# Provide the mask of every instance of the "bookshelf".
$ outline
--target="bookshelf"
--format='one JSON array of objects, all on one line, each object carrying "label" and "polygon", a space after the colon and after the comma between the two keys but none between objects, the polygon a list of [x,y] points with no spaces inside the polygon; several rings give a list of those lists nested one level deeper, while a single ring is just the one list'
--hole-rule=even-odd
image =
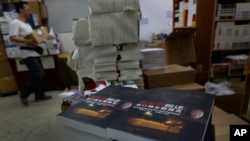
[{"label": "bookshelf", "polygon": [[[211,77],[212,72],[211,69],[214,63],[220,63],[224,61],[225,56],[231,55],[235,55],[244,54],[248,55],[250,51],[250,44],[248,36],[243,37],[237,37],[238,40],[234,40],[234,38],[226,38],[225,41],[231,42],[231,44],[225,44],[223,48],[215,47],[216,43],[223,40],[219,39],[216,40],[218,31],[218,26],[222,27],[226,25],[232,26],[234,29],[239,27],[238,31],[242,28],[249,33],[250,25],[250,16],[248,17],[242,14],[245,10],[249,11],[249,6],[243,6],[246,4],[237,4],[242,3],[250,2],[250,0],[173,0],[173,19],[173,31],[184,30],[188,30],[193,28],[197,29],[194,40],[195,41],[197,61],[197,65],[202,66],[202,72],[196,73],[200,84],[203,84],[208,81],[216,78]],[[246,108],[248,103],[250,90],[250,82],[249,77],[250,72],[249,68],[246,74],[244,71],[242,68],[242,74],[238,73],[229,75],[229,74],[223,77],[219,77],[219,79],[226,79],[234,77],[238,77],[242,80],[247,80],[245,85],[249,87],[244,90],[246,91],[243,97],[246,97],[242,103],[245,105],[241,106]],[[220,4],[230,4],[234,8],[223,16],[223,12],[218,13],[218,9],[223,9],[224,7]],[[188,16],[190,2],[196,5],[195,6],[190,6],[194,8],[189,11],[195,15],[190,26],[190,20],[186,19],[193,16]],[[240,39],[244,39],[249,42],[237,44],[237,42],[243,41]],[[187,7],[186,7],[179,3],[189,3]],[[246,110],[247,109],[243,109],[245,115]],[[237,41],[236,44],[232,42]],[[180,7],[184,9],[180,10]],[[181,12],[182,10],[182,14],[178,14]]]},{"label": "bookshelf", "polygon": [[226,52],[232,51],[245,50],[250,50],[250,48],[234,48],[232,49],[219,49],[213,50],[213,52],[217,52],[228,51]]},{"label": "bookshelf", "polygon": [[[32,13],[37,15],[38,19],[39,26],[48,26],[48,17],[47,8],[44,2],[44,0],[38,1],[40,0],[33,0],[31,1],[26,1],[29,5],[31,12]],[[21,1],[19,0],[2,0],[1,2],[0,0],[0,5],[7,8],[3,8],[5,9],[9,9],[6,7],[12,7],[9,5],[13,5],[14,7],[15,3],[17,3]]]},{"label": "bookshelf", "polygon": [[249,88],[250,84],[250,57],[248,60],[248,67],[246,75],[246,79],[245,86],[244,94],[242,100],[241,110],[241,114],[242,118],[243,118],[248,121],[250,122],[250,108],[249,110],[250,104],[250,86]]},{"label": "bookshelf", "polygon": [[211,35],[212,35],[213,31],[213,24],[215,12],[215,6],[216,0],[173,0],[173,31],[196,29],[197,29],[195,33],[194,38],[196,49],[197,65],[201,66],[201,70],[202,71],[197,74],[197,82],[203,85],[203,84],[209,80],[210,67],[211,63],[211,52],[212,54],[211,48],[213,39]]},{"label": "bookshelf", "polygon": [[[250,50],[250,41],[249,43],[250,36],[249,32],[250,26],[250,14],[245,14],[246,12],[250,12],[248,6],[250,6],[249,0],[215,0],[215,8],[214,19],[213,26],[214,24],[212,37],[213,39],[213,43],[211,47],[212,52],[211,55],[211,64],[221,63],[225,62],[224,58],[229,55],[248,55]],[[242,66],[244,67],[241,75],[245,75],[244,72],[244,68],[247,66]],[[231,65],[233,64],[228,64]],[[240,74],[239,77],[241,76]],[[209,76],[212,77],[214,76]]]}]

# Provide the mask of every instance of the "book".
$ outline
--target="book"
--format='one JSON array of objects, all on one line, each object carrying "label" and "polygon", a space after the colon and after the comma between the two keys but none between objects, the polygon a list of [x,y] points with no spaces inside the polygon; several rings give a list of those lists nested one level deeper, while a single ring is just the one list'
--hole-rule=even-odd
[{"label": "book", "polygon": [[96,47],[97,46],[109,45],[113,44],[132,43],[137,43],[139,40],[139,32],[138,34],[139,25],[138,23],[141,18],[141,13],[139,12],[118,12],[114,13],[106,13],[90,15],[89,18],[90,32],[90,36],[92,40],[92,45]]},{"label": "book", "polygon": [[108,138],[106,132],[106,127],[110,124],[117,118],[122,115],[138,101],[145,95],[146,91],[138,89],[124,87],[118,86],[109,86],[91,96],[85,100],[71,107],[67,110],[57,115],[57,120],[65,126],[79,130],[84,133],[86,133],[98,136],[102,138]]},{"label": "book", "polygon": [[86,1],[88,2],[90,9],[90,13],[93,14],[107,13],[118,12],[135,11],[140,11],[140,5],[139,0],[125,0],[127,1],[121,0],[91,0]]},{"label": "book", "polygon": [[107,129],[107,133],[110,138],[114,140],[125,141],[131,140],[136,141],[157,141],[155,140],[164,141],[168,140],[175,141],[202,141],[204,140],[207,128],[210,123],[211,119],[211,113],[213,108],[214,102],[214,95],[205,94],[186,91],[163,88],[158,88],[151,91],[144,97],[134,106],[128,110],[126,114],[116,119],[113,123],[109,125]]}]

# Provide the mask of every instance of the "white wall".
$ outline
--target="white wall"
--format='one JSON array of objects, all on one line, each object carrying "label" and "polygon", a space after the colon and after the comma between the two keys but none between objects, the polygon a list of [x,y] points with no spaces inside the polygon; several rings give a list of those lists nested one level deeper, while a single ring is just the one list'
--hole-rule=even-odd
[{"label": "white wall", "polygon": [[162,33],[160,32],[166,33],[170,33],[172,30],[172,14],[173,0],[140,0],[141,9],[142,13],[142,21],[146,20],[145,24],[141,24],[140,27],[140,39],[145,40],[151,40],[151,37],[152,33]]},{"label": "white wall", "polygon": [[[53,27],[55,33],[62,33],[61,36],[65,45],[64,46],[65,50],[70,51],[75,47],[72,41],[71,26],[72,28],[72,19],[77,18],[87,17],[89,15],[89,11],[88,6],[85,0],[45,0],[48,9],[49,19],[49,25]],[[142,13],[142,19],[143,23],[140,26],[140,40],[146,40],[151,41],[151,37],[152,33],[159,33],[161,32],[166,33],[170,33],[172,30],[172,5],[173,7],[172,0],[140,0],[141,9]]]},{"label": "white wall", "polygon": [[52,26],[55,32],[55,33],[62,32],[68,32],[72,31],[72,19],[86,17],[89,15],[89,12],[87,3],[85,3],[85,0],[45,0],[46,5],[47,5],[49,20],[49,25]]}]

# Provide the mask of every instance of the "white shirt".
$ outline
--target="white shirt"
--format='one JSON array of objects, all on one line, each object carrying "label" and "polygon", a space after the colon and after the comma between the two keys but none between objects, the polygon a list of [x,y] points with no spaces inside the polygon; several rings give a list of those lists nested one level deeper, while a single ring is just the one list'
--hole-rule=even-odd
[{"label": "white shirt", "polygon": [[[25,23],[17,19],[16,19],[10,22],[10,29],[9,34],[10,38],[12,36],[18,36],[25,37],[31,33],[32,33],[33,30],[29,23]],[[20,50],[19,48],[19,57],[22,58],[32,57],[36,57],[40,56],[36,51],[30,50]],[[16,43],[19,47],[23,46],[27,46],[27,44],[23,43]]]}]

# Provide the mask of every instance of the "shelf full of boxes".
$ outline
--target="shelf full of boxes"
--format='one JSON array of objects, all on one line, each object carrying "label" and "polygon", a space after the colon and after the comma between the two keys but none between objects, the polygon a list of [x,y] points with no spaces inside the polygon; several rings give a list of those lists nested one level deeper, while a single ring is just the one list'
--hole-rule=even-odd
[{"label": "shelf full of boxes", "polygon": [[[0,19],[1,31],[2,31],[1,35],[3,39],[3,48],[7,54],[7,58],[11,67],[16,81],[18,91],[19,90],[24,87],[27,79],[29,78],[28,69],[21,61],[19,51],[19,47],[14,43],[10,41],[9,36],[9,23],[18,16],[15,10],[15,4],[21,0],[7,0],[0,2]],[[56,55],[60,53],[60,48],[59,43],[55,40],[47,40],[40,43],[39,42],[39,46],[43,48],[43,53],[41,58],[43,61],[45,72],[47,77],[45,78],[46,84],[45,89],[56,89],[61,88],[61,81],[53,79],[53,81],[50,80],[49,77],[52,73],[56,73],[57,71],[56,59]],[[47,33],[48,29],[48,15],[46,6],[43,0],[35,0],[29,1],[30,0],[26,1],[30,7],[32,13],[28,21],[34,30],[33,34],[39,28],[43,33]]]},{"label": "shelf full of boxes", "polygon": [[250,48],[250,12],[249,8],[250,4],[249,2],[241,3],[225,3],[218,1],[217,9],[217,13],[215,21],[215,25],[214,40],[212,58],[211,74],[211,78],[226,77],[234,77],[245,76],[247,67],[247,61]]}]

